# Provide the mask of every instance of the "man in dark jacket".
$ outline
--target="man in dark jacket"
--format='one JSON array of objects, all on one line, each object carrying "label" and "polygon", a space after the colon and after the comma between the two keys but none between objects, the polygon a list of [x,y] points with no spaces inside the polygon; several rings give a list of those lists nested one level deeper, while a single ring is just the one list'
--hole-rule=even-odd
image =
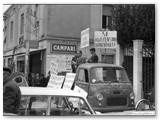
[{"label": "man in dark jacket", "polygon": [[98,57],[95,52],[96,52],[95,48],[91,48],[90,51],[90,52],[92,55],[90,59],[87,61],[90,63],[97,63],[98,61]]},{"label": "man in dark jacket", "polygon": [[72,59],[71,65],[72,69],[72,73],[76,73],[76,66],[77,68],[76,62],[78,57],[78,53],[76,52],[74,57]]},{"label": "man in dark jacket", "polygon": [[43,73],[41,73],[41,77],[39,85],[39,87],[47,87],[48,83],[48,79],[46,78],[45,77]]},{"label": "man in dark jacket", "polygon": [[20,107],[21,97],[21,92],[16,82],[13,81],[10,77],[11,73],[11,69],[7,68],[8,67],[3,67],[3,111],[4,113],[8,113],[19,114]]}]

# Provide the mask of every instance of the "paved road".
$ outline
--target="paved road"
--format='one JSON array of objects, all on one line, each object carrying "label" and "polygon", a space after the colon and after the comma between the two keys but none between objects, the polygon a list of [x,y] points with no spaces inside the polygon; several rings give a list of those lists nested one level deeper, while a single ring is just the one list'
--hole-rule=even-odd
[{"label": "paved road", "polygon": [[114,112],[104,113],[101,115],[155,115],[155,113],[156,115],[155,110],[149,110],[145,111],[128,111],[118,112]]}]

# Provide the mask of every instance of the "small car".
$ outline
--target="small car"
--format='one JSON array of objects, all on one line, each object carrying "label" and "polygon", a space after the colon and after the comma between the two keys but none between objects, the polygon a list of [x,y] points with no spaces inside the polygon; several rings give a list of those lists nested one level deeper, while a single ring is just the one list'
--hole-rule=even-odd
[{"label": "small car", "polygon": [[132,110],[120,112],[110,112],[102,114],[103,115],[113,115],[111,116],[116,115],[140,115],[140,116],[144,115],[151,116],[155,116],[156,114],[154,105],[153,107],[152,104],[148,101],[150,100],[145,99],[141,99],[136,103],[135,108],[135,110]]},{"label": "small car", "polygon": [[102,63],[84,63],[86,64],[81,64],[78,68],[76,74],[74,85],[79,87],[86,91],[88,94],[87,98],[90,104],[95,111],[105,112],[116,111],[132,110],[135,109],[134,101],[134,97],[133,88],[131,83],[123,67],[118,65]]},{"label": "small car", "polygon": [[95,115],[97,114],[92,108],[85,97],[83,95],[72,90],[60,89],[49,88],[35,87],[20,87],[21,92],[22,96],[20,110],[20,116],[70,116],[89,115]]}]

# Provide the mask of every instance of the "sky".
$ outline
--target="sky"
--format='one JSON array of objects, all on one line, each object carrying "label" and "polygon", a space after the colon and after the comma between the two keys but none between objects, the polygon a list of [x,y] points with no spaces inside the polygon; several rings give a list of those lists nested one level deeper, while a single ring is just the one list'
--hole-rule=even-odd
[{"label": "sky", "polygon": [[9,5],[3,5],[3,13],[11,6]]}]

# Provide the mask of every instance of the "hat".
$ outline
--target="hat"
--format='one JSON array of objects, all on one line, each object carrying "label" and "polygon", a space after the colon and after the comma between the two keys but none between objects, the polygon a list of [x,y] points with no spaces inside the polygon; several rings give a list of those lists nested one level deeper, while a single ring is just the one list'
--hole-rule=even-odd
[{"label": "hat", "polygon": [[10,74],[12,72],[10,68],[8,67],[3,67],[3,71],[8,71]]}]

